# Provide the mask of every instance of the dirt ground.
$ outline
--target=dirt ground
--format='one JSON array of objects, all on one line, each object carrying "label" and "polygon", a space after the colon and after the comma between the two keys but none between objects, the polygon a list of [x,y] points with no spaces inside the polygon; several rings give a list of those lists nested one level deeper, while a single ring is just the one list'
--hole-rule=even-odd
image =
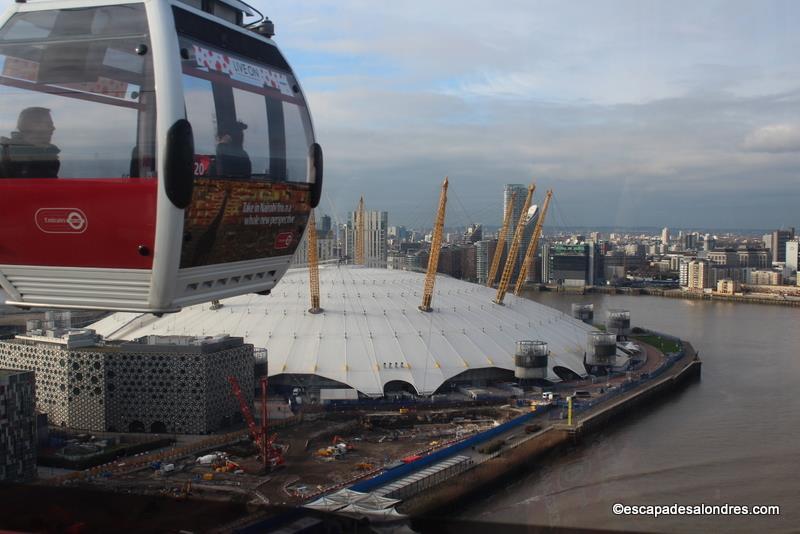
[{"label": "dirt ground", "polygon": [[[452,415],[466,420],[455,424],[441,422],[425,424],[430,415],[426,412],[408,414],[391,428],[365,427],[357,413],[332,414],[314,421],[306,421],[280,430],[277,441],[285,450],[285,464],[266,472],[255,454],[255,448],[247,441],[219,448],[240,466],[245,473],[222,473],[209,466],[198,465],[195,457],[186,457],[174,463],[175,470],[165,474],[146,469],[124,475],[94,480],[89,484],[115,491],[182,497],[188,489],[190,499],[235,500],[256,505],[300,504],[320,491],[342,484],[351,483],[386,465],[411,455],[437,447],[456,437],[455,428],[463,436],[484,429],[511,415],[493,407],[454,411]],[[349,446],[347,452],[334,458],[321,455],[319,451],[332,445],[335,436]]]}]

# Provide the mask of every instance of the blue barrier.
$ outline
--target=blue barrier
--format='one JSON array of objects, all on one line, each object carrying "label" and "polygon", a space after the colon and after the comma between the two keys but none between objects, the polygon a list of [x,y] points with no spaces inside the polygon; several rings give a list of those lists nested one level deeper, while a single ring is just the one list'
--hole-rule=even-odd
[{"label": "blue barrier", "polygon": [[527,423],[537,416],[550,411],[548,407],[515,418],[483,432],[428,455],[408,464],[402,465],[381,474],[371,479],[357,483],[349,488],[355,491],[367,492],[399,479],[432,464],[454,455],[477,444],[493,438],[514,427]]}]

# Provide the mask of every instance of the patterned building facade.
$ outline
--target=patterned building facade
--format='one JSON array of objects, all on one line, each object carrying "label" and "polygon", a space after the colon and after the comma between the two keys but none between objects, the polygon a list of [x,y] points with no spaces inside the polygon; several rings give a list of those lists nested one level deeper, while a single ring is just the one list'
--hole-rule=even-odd
[{"label": "patterned building facade", "polygon": [[49,424],[91,431],[152,432],[199,434],[220,430],[241,419],[239,403],[232,395],[228,376],[236,376],[248,403],[252,405],[254,382],[253,346],[233,337],[199,338],[184,336],[161,337],[153,336],[119,344],[103,344],[99,342],[90,346],[70,347],[57,338],[41,336],[17,336],[17,338],[0,342],[0,367],[36,370],[36,404],[40,412],[47,413]]},{"label": "patterned building facade", "polygon": [[15,482],[24,482],[32,480],[36,475],[36,424],[35,401],[35,381],[34,372],[0,369],[0,481]]}]

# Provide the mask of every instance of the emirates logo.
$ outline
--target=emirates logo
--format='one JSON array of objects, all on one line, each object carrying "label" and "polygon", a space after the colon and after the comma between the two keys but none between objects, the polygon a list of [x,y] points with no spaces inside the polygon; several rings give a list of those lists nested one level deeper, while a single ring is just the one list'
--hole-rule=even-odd
[{"label": "emirates logo", "polygon": [[35,215],[35,221],[38,228],[44,233],[57,234],[77,234],[84,233],[88,226],[88,220],[84,212],[77,208],[40,208]]}]

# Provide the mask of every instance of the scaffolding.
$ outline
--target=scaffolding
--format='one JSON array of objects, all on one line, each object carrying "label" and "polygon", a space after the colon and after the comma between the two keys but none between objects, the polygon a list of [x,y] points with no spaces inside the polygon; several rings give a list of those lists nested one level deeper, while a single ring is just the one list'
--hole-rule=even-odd
[{"label": "scaffolding", "polygon": [[354,238],[355,244],[355,264],[360,265],[365,265],[364,248],[364,243],[365,223],[364,219],[365,215],[363,196],[360,197],[358,209],[356,214],[355,229],[355,234]]},{"label": "scaffolding", "polygon": [[516,191],[512,191],[510,200],[505,209],[503,224],[499,234],[497,243],[487,279],[486,286],[491,288],[494,284],[504,250],[507,235],[510,225],[513,208],[516,198]]},{"label": "scaffolding", "polygon": [[446,176],[442,185],[437,215],[432,238],[428,264],[424,285],[424,289],[422,303],[418,308],[422,311],[428,312],[432,311],[431,304],[440,251],[445,217],[447,197],[448,179]]},{"label": "scaffolding", "polygon": [[320,301],[319,274],[319,270],[317,252],[317,239],[315,221],[314,210],[311,210],[308,225],[307,245],[308,249],[309,280],[310,284],[310,291],[311,307],[308,311],[313,314],[317,314],[321,312]]},{"label": "scaffolding", "polygon": [[530,265],[536,252],[541,234],[543,225],[552,195],[552,189],[546,193],[544,204],[540,213],[530,242],[521,266],[515,287],[514,294],[518,296],[520,295]]}]

